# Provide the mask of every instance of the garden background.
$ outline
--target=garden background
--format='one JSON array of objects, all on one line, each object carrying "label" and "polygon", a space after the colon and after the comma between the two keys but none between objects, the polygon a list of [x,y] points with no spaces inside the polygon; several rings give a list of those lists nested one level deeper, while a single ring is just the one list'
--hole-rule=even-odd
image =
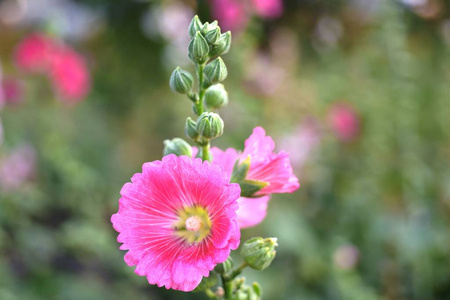
[{"label": "garden background", "polygon": [[[125,264],[109,217],[117,211],[120,188],[145,162],[161,159],[164,139],[183,135],[185,117],[190,113],[190,103],[182,96],[171,92],[168,84],[171,71],[177,66],[189,68],[186,48],[189,41],[186,29],[195,13],[204,21],[219,19],[220,26],[233,32],[233,43],[230,53],[224,56],[230,74],[225,82],[231,103],[220,112],[225,122],[225,134],[214,142],[214,146],[243,148],[243,143],[255,127],[261,124],[274,139],[278,150],[287,150],[302,187],[292,195],[272,196],[265,221],[256,227],[242,230],[243,239],[254,236],[276,236],[279,244],[277,256],[271,267],[262,272],[246,271],[247,280],[261,282],[265,299],[357,299],[450,299],[450,4],[444,0],[305,0],[280,1],[246,0],[172,1],[92,0],[2,0],[0,4],[0,59],[1,63],[0,132],[0,299],[203,299],[203,294],[168,291],[150,285]],[[17,51],[26,40],[38,36],[46,36],[73,55],[64,57],[61,68],[48,73],[28,68]]]}]

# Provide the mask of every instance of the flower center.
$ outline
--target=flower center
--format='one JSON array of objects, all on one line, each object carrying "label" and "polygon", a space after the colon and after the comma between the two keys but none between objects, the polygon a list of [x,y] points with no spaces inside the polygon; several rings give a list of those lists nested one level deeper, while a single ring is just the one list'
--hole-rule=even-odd
[{"label": "flower center", "polygon": [[191,207],[185,207],[179,210],[178,213],[179,218],[173,225],[174,233],[179,237],[183,238],[188,244],[198,243],[208,236],[211,230],[211,223],[206,209],[202,207],[196,206]]},{"label": "flower center", "polygon": [[201,227],[202,223],[200,218],[197,216],[192,216],[188,218],[185,223],[185,226],[188,231],[199,231]]}]

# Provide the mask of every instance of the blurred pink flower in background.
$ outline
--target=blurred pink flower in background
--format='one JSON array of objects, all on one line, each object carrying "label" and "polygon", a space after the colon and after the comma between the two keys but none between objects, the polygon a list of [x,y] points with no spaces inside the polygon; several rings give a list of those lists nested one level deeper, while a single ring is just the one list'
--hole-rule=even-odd
[{"label": "blurred pink flower in background", "polygon": [[49,37],[41,33],[34,33],[27,36],[20,42],[15,51],[14,59],[18,67],[25,71],[30,72],[46,73],[49,69],[50,65],[50,61],[54,55],[57,45],[55,41]]},{"label": "blurred pink flower in background", "polygon": [[50,78],[53,84],[55,90],[62,98],[64,100],[68,102],[76,102],[81,100],[86,97],[90,89],[90,76],[84,58],[72,49],[65,47],[58,50],[52,61],[50,72]]},{"label": "blurred pink flower in background", "polygon": [[35,172],[36,164],[36,155],[35,151],[31,146],[27,145],[22,145],[15,149],[10,154],[0,158],[0,190],[5,191],[13,191],[19,189],[25,181],[31,179]]},{"label": "blurred pink flower in background", "polygon": [[246,10],[244,1],[234,0],[213,0],[212,5],[212,12],[213,18],[217,19],[223,31],[229,30],[234,31],[240,31],[245,28],[249,20],[249,16]]},{"label": "blurred pink flower in background", "polygon": [[283,5],[282,0],[249,0],[245,1],[237,0],[213,0],[211,5],[213,18],[217,19],[220,25],[223,30],[230,30],[234,32],[238,32],[244,30],[253,14],[260,16],[261,18],[268,19],[276,18],[281,16],[283,12]]},{"label": "blurred pink flower in background", "polygon": [[252,0],[253,6],[257,15],[264,18],[276,18],[281,16],[283,12],[283,5],[282,0]]},{"label": "blurred pink flower in background", "polygon": [[310,157],[313,150],[319,146],[321,139],[321,135],[322,135],[319,123],[316,119],[312,117],[308,117],[290,134],[283,139],[281,143],[281,148],[290,154],[290,159],[293,166],[299,168],[299,169],[303,167]]},{"label": "blurred pink flower in background", "polygon": [[360,126],[359,118],[355,110],[350,104],[346,103],[334,103],[330,109],[328,117],[330,125],[335,135],[341,140],[345,142],[351,141],[358,135]]},{"label": "blurred pink flower in background", "polygon": [[83,57],[71,48],[60,41],[49,37],[41,33],[35,33],[26,37],[18,46],[15,53],[15,61],[18,66],[25,71],[41,73],[48,76],[53,85],[55,91],[61,98],[64,102],[69,103],[77,102],[83,99],[88,93],[90,89],[90,75],[85,61]]},{"label": "blurred pink flower in background", "polygon": [[2,83],[3,95],[5,104],[17,104],[23,101],[23,92],[24,91],[23,84],[20,80],[12,78],[5,78]]},{"label": "blurred pink flower in background", "polygon": [[358,262],[360,256],[358,248],[356,246],[349,244],[348,244],[340,246],[338,249],[337,248],[333,255],[333,259],[336,266],[340,268],[340,269],[347,270],[354,268]]}]

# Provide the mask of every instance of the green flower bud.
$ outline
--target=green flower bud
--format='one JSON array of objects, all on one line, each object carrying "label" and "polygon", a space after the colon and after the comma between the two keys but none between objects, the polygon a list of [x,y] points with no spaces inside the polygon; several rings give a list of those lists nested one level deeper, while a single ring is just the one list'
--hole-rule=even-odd
[{"label": "green flower bud", "polygon": [[215,286],[218,282],[218,278],[216,273],[211,271],[208,277],[203,277],[200,283],[194,290],[194,292],[201,292],[211,288]]},{"label": "green flower bud", "polygon": [[203,26],[203,25],[199,19],[197,15],[191,20],[191,22],[188,28],[188,32],[189,36],[191,39],[195,36],[196,32],[201,30]]},{"label": "green flower bud", "polygon": [[210,57],[214,57],[228,53],[230,49],[231,45],[231,39],[232,41],[231,32],[229,31],[227,32],[222,34],[217,42],[212,48],[210,52]]},{"label": "green flower bud", "polygon": [[206,35],[207,32],[214,30],[217,28],[219,28],[218,23],[217,21],[213,21],[211,24],[207,22],[204,23],[200,31],[204,35]]},{"label": "green flower bud", "polygon": [[210,50],[208,42],[206,40],[198,30],[194,37],[191,41],[188,48],[189,48],[189,58],[195,62],[196,63],[203,63],[207,60],[208,54]]},{"label": "green flower bud", "polygon": [[221,35],[220,29],[221,28],[217,27],[216,28],[205,33],[205,38],[208,42],[209,43],[213,45],[217,44],[219,40]]},{"label": "green flower bud", "polygon": [[222,84],[215,84],[207,89],[204,96],[204,103],[209,107],[214,109],[218,109],[228,104],[228,94]]},{"label": "green flower bud", "polygon": [[204,70],[204,74],[208,80],[209,82],[214,83],[220,82],[226,79],[228,74],[227,68],[225,64],[222,59],[219,56],[218,58],[214,60],[207,65]]},{"label": "green flower bud", "polygon": [[264,239],[259,237],[249,239],[245,242],[242,248],[241,253],[244,258],[245,262],[252,268],[258,270],[263,270],[267,268],[272,262],[276,255],[275,247],[278,246],[277,242],[277,238],[268,238]]},{"label": "green flower bud", "polygon": [[170,154],[174,154],[178,156],[185,155],[192,157],[192,149],[190,145],[187,142],[180,138],[175,138],[171,140],[165,140],[164,143],[163,156],[169,155]]},{"label": "green flower bud", "polygon": [[189,72],[184,70],[179,67],[177,67],[173,72],[170,78],[170,88],[175,92],[182,94],[186,94],[190,92],[192,88],[193,82],[193,77]]},{"label": "green flower bud", "polygon": [[229,272],[232,270],[234,263],[233,265],[233,261],[231,257],[232,256],[228,257],[226,261],[220,264],[216,265],[215,269],[213,270],[220,274],[224,274]]},{"label": "green flower bud", "polygon": [[198,118],[197,123],[197,130],[199,134],[203,137],[207,139],[211,139],[219,137],[223,134],[224,122],[218,114],[209,112],[205,112]]},{"label": "green flower bud", "polygon": [[193,121],[189,116],[186,120],[185,127],[185,132],[186,136],[194,140],[196,140],[199,138],[199,134],[197,131],[196,127],[197,125],[195,121]]}]

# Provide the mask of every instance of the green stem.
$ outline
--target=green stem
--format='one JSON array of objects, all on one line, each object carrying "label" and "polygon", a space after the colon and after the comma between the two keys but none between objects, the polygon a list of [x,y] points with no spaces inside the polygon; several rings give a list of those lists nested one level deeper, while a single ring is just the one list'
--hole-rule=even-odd
[{"label": "green stem", "polygon": [[[199,116],[204,112],[203,103],[203,99],[205,94],[204,83],[204,75],[203,71],[205,66],[205,64],[197,64],[196,66],[197,72],[198,84],[199,94],[199,98],[197,102],[196,101],[196,105],[198,116]],[[203,161],[208,160],[206,161],[211,161],[211,157],[209,149],[210,149],[210,142],[208,141],[209,142],[205,145],[201,146],[202,152],[201,150],[202,159]]]},{"label": "green stem", "polygon": [[224,290],[224,299],[227,300],[232,300],[233,294],[233,280],[228,279],[223,275],[221,275],[222,283]]},{"label": "green stem", "polygon": [[232,279],[233,279],[241,273],[248,265],[246,262],[243,262],[237,269],[233,270],[229,277]]},{"label": "green stem", "polygon": [[204,112],[203,104],[203,100],[205,92],[205,90],[203,86],[204,82],[204,76],[203,72],[205,65],[206,64],[198,64],[196,65],[198,82],[199,94],[199,98],[196,104],[197,111],[199,116]]},{"label": "green stem", "polygon": [[210,144],[208,140],[208,143],[206,145],[202,146],[201,145],[201,150],[202,160],[205,161],[211,161],[211,157],[209,149],[210,149]]},{"label": "green stem", "polygon": [[208,298],[211,299],[217,299],[217,297],[215,293],[210,289],[206,289],[208,290],[205,290],[205,292]]}]

